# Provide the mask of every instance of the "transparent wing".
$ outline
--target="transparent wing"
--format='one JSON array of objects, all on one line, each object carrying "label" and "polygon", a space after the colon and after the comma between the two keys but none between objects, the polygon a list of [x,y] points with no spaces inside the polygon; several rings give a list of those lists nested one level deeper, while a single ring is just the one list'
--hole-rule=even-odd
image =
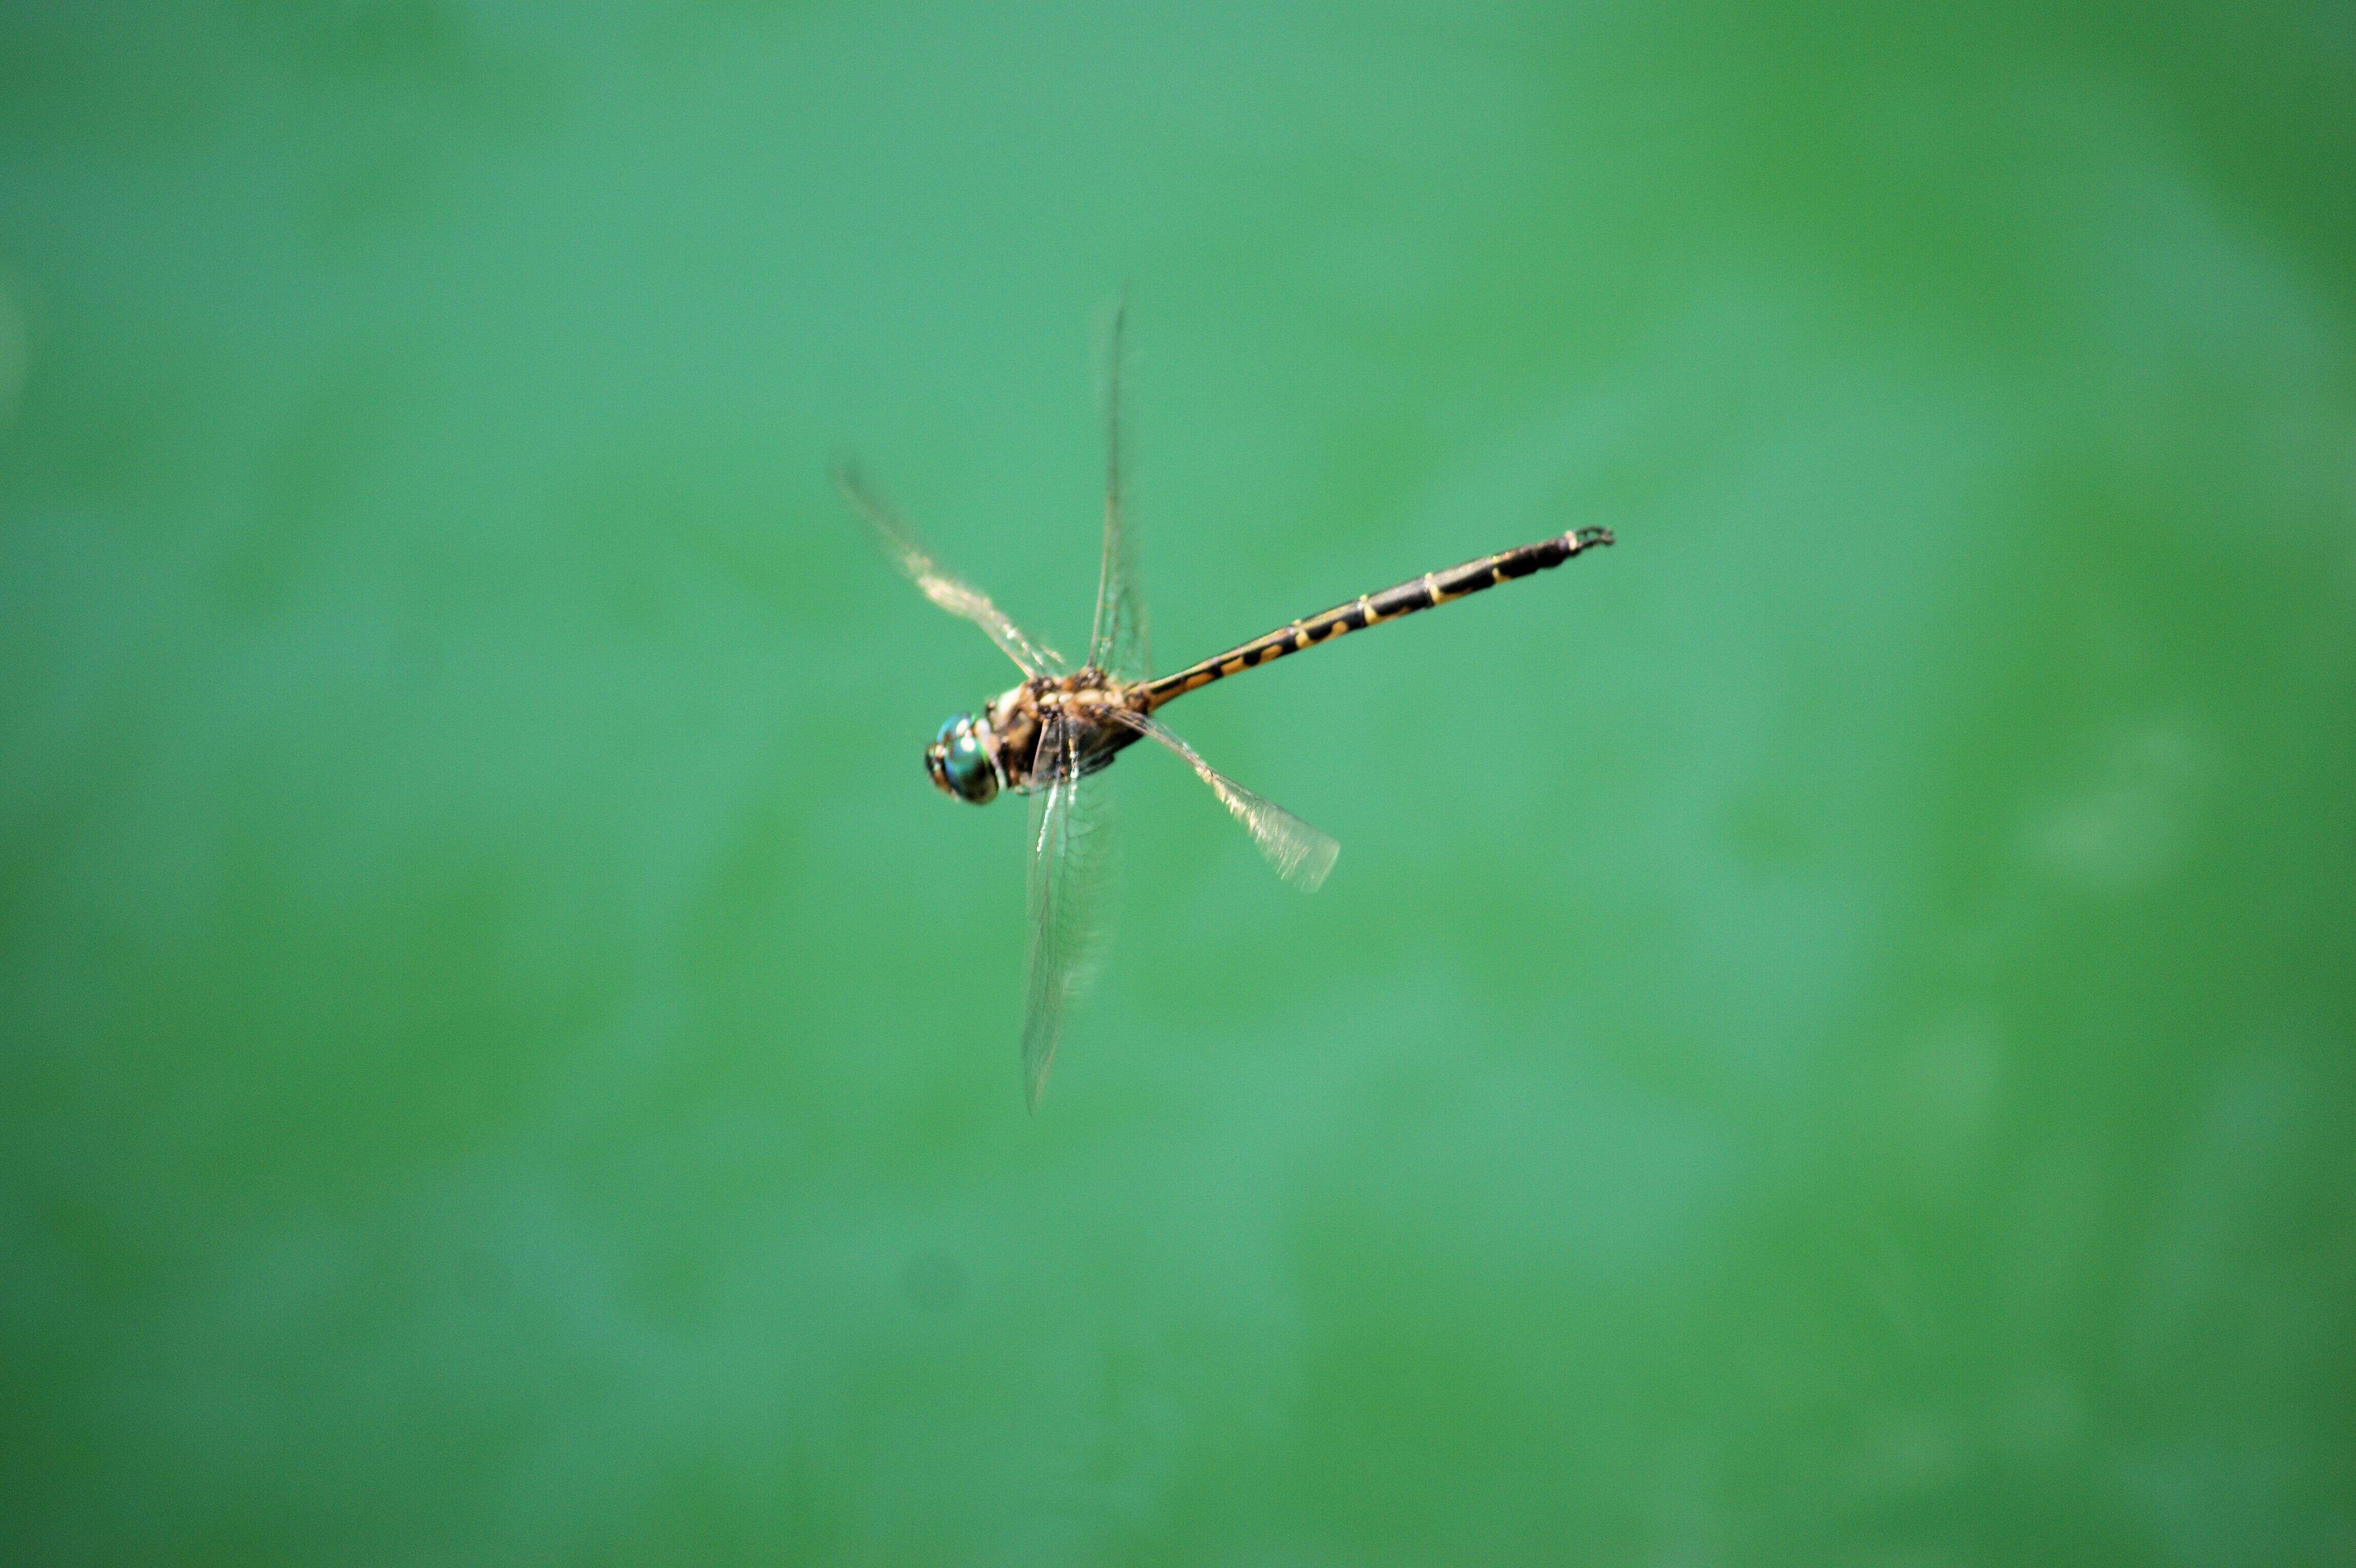
[{"label": "transparent wing", "polygon": [[1101,945],[1100,903],[1110,848],[1110,825],[1102,790],[1079,775],[1078,728],[1052,716],[1043,731],[1033,777],[1052,779],[1033,787],[1029,886],[1031,936],[1023,1059],[1028,1105],[1034,1113],[1054,1060],[1066,1003],[1090,979]]},{"label": "transparent wing", "polygon": [[941,568],[913,531],[865,486],[854,467],[846,459],[836,460],[832,478],[849,503],[859,512],[900,568],[935,605],[978,625],[1030,677],[1062,671],[1065,660],[1051,647],[1026,635],[983,594]]},{"label": "transparent wing", "polygon": [[1141,592],[1129,544],[1123,502],[1121,436],[1121,379],[1126,308],[1125,294],[1115,308],[1110,328],[1107,360],[1107,492],[1099,583],[1087,664],[1131,681],[1150,675],[1150,647]]},{"label": "transparent wing", "polygon": [[1305,891],[1315,891],[1328,875],[1338,854],[1338,843],[1273,802],[1235,783],[1209,766],[1187,743],[1160,723],[1145,715],[1124,711],[1115,716],[1181,756],[1213,790],[1224,805],[1249,832],[1260,852],[1282,878]]}]

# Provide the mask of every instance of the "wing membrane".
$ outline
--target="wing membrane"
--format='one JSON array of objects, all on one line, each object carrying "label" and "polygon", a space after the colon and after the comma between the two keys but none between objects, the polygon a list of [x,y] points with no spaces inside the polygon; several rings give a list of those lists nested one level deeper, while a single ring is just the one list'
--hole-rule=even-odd
[{"label": "wing membrane", "polygon": [[1097,917],[1109,854],[1109,827],[1103,793],[1080,775],[1077,728],[1057,716],[1049,718],[1042,735],[1033,777],[1048,776],[1033,789],[1030,849],[1030,948],[1023,1058],[1027,1101],[1034,1114],[1054,1060],[1067,1002],[1091,978],[1101,929]]},{"label": "wing membrane", "polygon": [[1124,507],[1122,464],[1121,379],[1126,308],[1125,294],[1115,310],[1110,329],[1107,363],[1107,490],[1099,582],[1087,663],[1127,679],[1141,679],[1150,673],[1150,646],[1142,598],[1129,542]]},{"label": "wing membrane", "polygon": [[1210,767],[1189,744],[1154,719],[1136,713],[1119,712],[1118,718],[1176,753],[1188,763],[1252,837],[1257,847],[1282,879],[1306,891],[1315,891],[1330,873],[1340,847],[1333,839],[1263,797],[1242,787]]},{"label": "wing membrane", "polygon": [[857,471],[847,460],[838,460],[833,468],[834,480],[848,502],[861,515],[901,570],[937,606],[978,625],[1030,677],[1062,671],[1065,660],[1051,647],[1028,636],[997,607],[988,596],[942,568],[914,532],[888,506],[868,489]]}]

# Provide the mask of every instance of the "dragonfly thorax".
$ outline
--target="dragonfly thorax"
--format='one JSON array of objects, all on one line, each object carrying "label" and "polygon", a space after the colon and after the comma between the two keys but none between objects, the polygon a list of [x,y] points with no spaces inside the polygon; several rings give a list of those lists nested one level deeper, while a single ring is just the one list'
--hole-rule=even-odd
[{"label": "dragonfly thorax", "polygon": [[[945,723],[925,754],[927,775],[942,792],[975,804],[988,803],[1002,790],[1029,791],[1071,771],[1094,772],[1142,733],[1127,716],[1144,714],[1141,687],[1116,682],[1091,669],[1070,675],[1033,678],[999,695],[976,714],[958,714]],[[1062,742],[1055,757],[1041,757],[1042,742],[1053,732]]]}]

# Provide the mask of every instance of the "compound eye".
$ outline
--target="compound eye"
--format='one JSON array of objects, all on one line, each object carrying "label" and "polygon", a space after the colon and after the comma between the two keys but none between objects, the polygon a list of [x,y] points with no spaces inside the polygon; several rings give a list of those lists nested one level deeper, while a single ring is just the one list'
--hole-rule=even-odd
[{"label": "compound eye", "polygon": [[976,804],[988,802],[998,791],[998,779],[987,750],[973,730],[971,715],[960,715],[947,723],[928,756],[928,768],[935,755],[940,759],[935,772],[936,783],[960,798]]}]

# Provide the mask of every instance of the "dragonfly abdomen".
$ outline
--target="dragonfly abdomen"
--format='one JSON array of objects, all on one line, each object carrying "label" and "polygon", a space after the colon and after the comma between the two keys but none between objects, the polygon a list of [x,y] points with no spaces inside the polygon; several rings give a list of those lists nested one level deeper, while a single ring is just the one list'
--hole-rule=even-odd
[{"label": "dragonfly abdomen", "polygon": [[1559,564],[1588,549],[1614,542],[1609,530],[1589,527],[1414,578],[1288,625],[1194,665],[1151,682],[1144,691],[1148,710],[1210,682],[1358,629],[1423,610]]}]

